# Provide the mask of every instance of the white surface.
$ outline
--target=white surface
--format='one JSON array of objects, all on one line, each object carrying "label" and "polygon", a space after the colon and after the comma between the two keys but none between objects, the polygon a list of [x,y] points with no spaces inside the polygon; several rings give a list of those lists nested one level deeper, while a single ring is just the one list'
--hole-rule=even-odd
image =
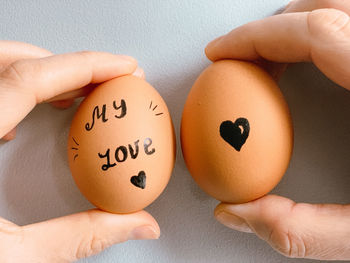
[{"label": "white surface", "polygon": [[[136,57],[146,73],[148,81],[157,88],[168,104],[178,134],[182,110],[188,91],[201,70],[209,64],[204,55],[203,50],[207,42],[241,24],[273,14],[287,3],[283,0],[240,0],[164,1],[160,0],[124,1],[18,1],[2,0],[0,12],[1,38],[30,42],[58,53],[81,50],[96,50],[128,54]],[[349,203],[350,171],[349,157],[350,139],[350,93],[337,87],[320,74],[313,66],[304,64],[292,66],[281,80],[281,87],[291,108],[295,127],[295,150],[290,167],[286,175],[274,192],[292,198],[297,201]],[[162,232],[161,238],[156,241],[131,241],[111,248],[99,255],[81,262],[255,262],[261,263],[290,262],[311,262],[311,260],[286,259],[275,252],[266,244],[253,235],[234,232],[217,223],[213,217],[213,210],[217,202],[207,196],[196,186],[185,167],[178,143],[178,158],[170,184],[160,198],[147,209],[159,222]],[[65,111],[56,110],[47,105],[40,105],[20,124],[16,140],[6,144],[0,143],[0,215],[19,224],[26,224],[83,210],[91,207],[75,187],[68,168],[65,149],[68,128],[76,107]]]}]

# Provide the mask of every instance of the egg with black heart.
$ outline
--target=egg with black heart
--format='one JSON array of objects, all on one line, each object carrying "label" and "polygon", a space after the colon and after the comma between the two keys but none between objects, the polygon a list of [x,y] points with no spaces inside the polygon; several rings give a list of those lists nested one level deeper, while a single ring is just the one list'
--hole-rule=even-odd
[{"label": "egg with black heart", "polygon": [[258,198],[270,192],[280,181],[287,169],[291,158],[293,147],[293,129],[290,111],[281,91],[270,75],[254,63],[232,60],[222,60],[212,64],[202,72],[191,89],[184,107],[181,124],[181,142],[184,159],[191,175],[201,188],[210,195],[221,201],[231,203],[244,203]]},{"label": "egg with black heart", "polygon": [[160,94],[147,82],[134,76],[128,75],[110,80],[98,86],[83,100],[73,118],[68,138],[68,157],[70,169],[75,182],[82,194],[93,204],[103,210],[114,213],[129,213],[141,210],[153,202],[164,190],[169,180],[174,166],[176,146],[174,129],[168,109]]}]

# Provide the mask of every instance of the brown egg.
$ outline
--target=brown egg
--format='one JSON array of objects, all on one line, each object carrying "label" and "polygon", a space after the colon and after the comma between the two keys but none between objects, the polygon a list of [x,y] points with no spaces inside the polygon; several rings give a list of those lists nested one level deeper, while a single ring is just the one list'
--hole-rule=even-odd
[{"label": "brown egg", "polygon": [[145,81],[134,76],[128,75],[111,80],[100,85],[91,92],[80,105],[72,122],[68,140],[68,156],[70,168],[74,179],[82,194],[93,204],[103,210],[115,213],[127,213],[140,210],[152,203],[162,192],[170,179],[175,159],[175,136],[171,118],[165,103],[156,90]]},{"label": "brown egg", "polygon": [[183,112],[181,128],[181,140],[183,154],[188,168],[194,179],[204,191],[220,201],[232,203],[241,203],[256,199],[266,194],[275,187],[282,177],[288,167],[292,152],[293,144],[293,129],[289,110],[281,92],[272,78],[264,71],[253,63],[230,60],[224,60],[211,64],[199,77],[190,91]]}]

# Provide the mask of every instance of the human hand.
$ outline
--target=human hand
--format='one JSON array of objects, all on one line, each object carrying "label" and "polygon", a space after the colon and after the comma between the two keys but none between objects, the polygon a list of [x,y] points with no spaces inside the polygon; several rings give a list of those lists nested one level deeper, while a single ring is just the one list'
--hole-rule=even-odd
[{"label": "human hand", "polygon": [[[350,69],[348,65],[350,58],[350,1],[344,0],[296,0],[291,3],[282,14],[244,25],[219,38],[208,44],[206,51],[208,58],[213,61],[224,59],[237,59],[254,61],[263,66],[276,78],[285,70],[285,63],[292,63],[304,61],[311,61],[327,76],[335,82],[350,91]],[[273,195],[268,195],[257,200],[244,204],[235,205],[222,203],[217,206],[214,213],[217,220],[227,226],[240,231],[254,233],[285,256],[329,260],[350,260],[350,205],[323,204],[315,205],[300,203],[295,203],[291,200]]]},{"label": "human hand", "polygon": [[[143,70],[138,68],[135,60],[130,57],[100,52],[81,52],[59,55],[53,55],[49,51],[27,44],[8,41],[0,41],[0,138],[4,136],[6,140],[14,139],[14,128],[37,104],[49,101],[56,106],[65,108],[70,106],[77,97],[83,96],[90,92],[94,85],[122,75],[131,74],[143,77]],[[83,212],[25,226],[19,226],[0,217],[0,262],[69,262],[98,253],[107,247],[113,244],[135,239],[155,239],[159,237],[160,232],[158,224],[152,216],[144,211],[131,214],[120,215],[104,212],[96,209]]]}]

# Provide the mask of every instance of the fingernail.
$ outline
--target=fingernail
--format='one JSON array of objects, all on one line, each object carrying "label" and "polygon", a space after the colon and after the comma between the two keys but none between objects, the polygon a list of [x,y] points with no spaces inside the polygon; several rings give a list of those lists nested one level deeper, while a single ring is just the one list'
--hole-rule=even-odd
[{"label": "fingernail", "polygon": [[155,230],[152,226],[141,226],[134,229],[129,233],[128,240],[141,240],[154,239],[158,239],[159,237],[159,232]]},{"label": "fingernail", "polygon": [[232,229],[243,232],[249,233],[253,233],[252,229],[249,226],[244,219],[233,214],[223,211],[219,212],[215,215],[215,216],[218,221],[224,225]]},{"label": "fingernail", "polygon": [[140,78],[144,78],[145,76],[145,74],[142,68],[138,67],[137,68],[134,72],[133,75]]}]

